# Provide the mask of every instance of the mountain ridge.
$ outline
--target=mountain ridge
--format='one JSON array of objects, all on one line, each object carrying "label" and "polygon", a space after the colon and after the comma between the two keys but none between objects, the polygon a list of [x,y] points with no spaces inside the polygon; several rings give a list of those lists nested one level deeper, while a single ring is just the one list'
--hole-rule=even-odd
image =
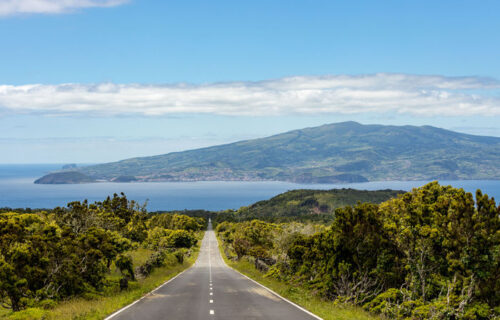
[{"label": "mountain ridge", "polygon": [[94,180],[117,181],[187,181],[216,180],[270,180],[315,183],[360,182],[379,180],[479,179],[500,179],[500,138],[496,137],[478,136],[451,131],[431,126],[401,126],[365,125],[349,121],[289,131],[267,137],[241,141],[197,149],[145,157],[137,157],[114,162],[77,168],[74,172],[79,172]]}]

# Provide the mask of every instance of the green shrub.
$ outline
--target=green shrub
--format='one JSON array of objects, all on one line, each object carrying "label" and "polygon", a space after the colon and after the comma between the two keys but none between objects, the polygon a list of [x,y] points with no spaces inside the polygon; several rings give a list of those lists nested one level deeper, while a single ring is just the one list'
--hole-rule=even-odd
[{"label": "green shrub", "polygon": [[[366,310],[395,319],[491,319],[499,317],[500,289],[500,209],[492,198],[477,191],[475,202],[473,195],[462,190],[433,182],[380,204],[359,203],[353,207],[348,206],[335,210],[335,217],[330,227],[316,229],[318,233],[294,232],[307,229],[292,223],[278,225],[255,220],[236,223],[233,215],[226,215],[231,222],[219,223],[217,228],[225,252],[228,257],[235,253],[238,259],[256,261],[255,266],[269,277],[299,284],[313,290],[325,299],[341,304],[362,305]],[[279,262],[270,268],[259,260],[268,258]],[[306,199],[300,199],[305,206],[315,203]],[[240,212],[247,212],[249,208],[241,208]]]}]

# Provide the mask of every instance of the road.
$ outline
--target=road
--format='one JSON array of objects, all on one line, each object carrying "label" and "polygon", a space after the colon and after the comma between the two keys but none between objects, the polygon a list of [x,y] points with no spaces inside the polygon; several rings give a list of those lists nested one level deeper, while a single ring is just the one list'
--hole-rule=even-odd
[{"label": "road", "polygon": [[277,296],[258,284],[248,279],[225,264],[218,250],[218,244],[210,223],[203,239],[198,259],[192,267],[180,275],[133,304],[110,316],[106,320],[128,320],[135,319],[152,320],[165,319],[180,320],[215,319],[222,320],[245,319],[277,319],[296,320],[321,319]]}]

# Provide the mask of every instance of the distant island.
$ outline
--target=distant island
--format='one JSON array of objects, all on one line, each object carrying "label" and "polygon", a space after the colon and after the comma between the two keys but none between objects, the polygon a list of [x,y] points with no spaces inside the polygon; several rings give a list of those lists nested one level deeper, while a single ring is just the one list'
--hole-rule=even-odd
[{"label": "distant island", "polygon": [[343,122],[292,131],[268,137],[199,149],[154,156],[128,159],[116,162],[80,167],[72,167],[62,171],[50,173],[34,182],[42,184],[69,183],[85,183],[99,181],[129,182],[136,181],[285,181],[301,183],[345,183],[390,180],[425,180],[500,179],[500,138],[470,135],[429,126],[400,126],[364,125],[354,122]]},{"label": "distant island", "polygon": [[36,180],[34,184],[70,184],[89,183],[96,182],[96,180],[80,172],[76,171],[65,171],[59,172],[51,173]]},{"label": "distant island", "polygon": [[77,166],[76,164],[65,164],[67,165],[63,165],[62,168],[64,170],[70,169],[74,169],[78,167]]}]

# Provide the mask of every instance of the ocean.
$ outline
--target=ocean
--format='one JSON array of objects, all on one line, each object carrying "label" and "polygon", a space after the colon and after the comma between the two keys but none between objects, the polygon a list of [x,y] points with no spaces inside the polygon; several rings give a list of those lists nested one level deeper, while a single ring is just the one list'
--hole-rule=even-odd
[{"label": "ocean", "polygon": [[[37,165],[0,165],[0,207],[19,208],[52,208],[58,206],[64,206],[69,202],[87,199],[91,202],[102,200],[109,195],[122,192],[131,200],[135,200],[141,204],[147,202],[148,211],[167,210],[200,209],[213,210],[236,209],[240,207],[249,205],[258,201],[268,199],[280,193],[295,189],[318,189],[351,188],[363,190],[394,189],[407,190],[424,185],[427,181],[388,181],[342,184],[301,184],[285,182],[188,182],[100,183],[69,185],[37,185],[32,182],[46,173],[62,168],[60,164],[41,164]],[[500,200],[500,180],[461,180],[459,181],[440,181],[441,184],[462,188],[473,193],[478,189]]]}]

